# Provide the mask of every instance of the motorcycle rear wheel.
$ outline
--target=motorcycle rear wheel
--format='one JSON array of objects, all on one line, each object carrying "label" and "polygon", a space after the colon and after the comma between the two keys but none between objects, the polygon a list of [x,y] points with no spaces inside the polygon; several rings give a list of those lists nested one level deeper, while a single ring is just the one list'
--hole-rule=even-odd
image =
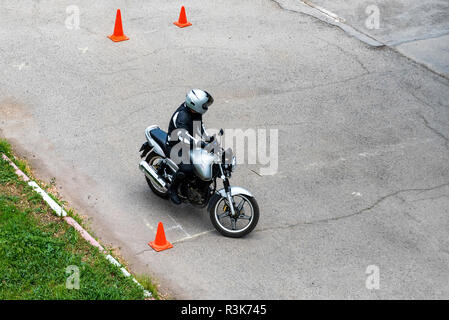
[{"label": "motorcycle rear wheel", "polygon": [[[151,179],[145,176],[145,178],[151,190],[158,196],[162,198],[167,199],[169,196],[168,189],[166,188],[162,188],[155,182]],[[157,166],[157,162],[163,160],[163,157],[158,154],[154,152],[149,153],[147,156],[145,160],[145,161],[157,171],[158,167]]]}]

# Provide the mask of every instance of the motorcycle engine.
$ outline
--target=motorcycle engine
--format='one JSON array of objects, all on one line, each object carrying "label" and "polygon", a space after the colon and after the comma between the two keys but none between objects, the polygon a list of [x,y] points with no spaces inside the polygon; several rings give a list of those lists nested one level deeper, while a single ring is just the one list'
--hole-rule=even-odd
[{"label": "motorcycle engine", "polygon": [[197,180],[193,183],[188,183],[186,189],[187,193],[187,197],[191,203],[198,205],[206,205],[207,198],[208,196],[210,183],[206,183],[202,181],[198,180]]}]

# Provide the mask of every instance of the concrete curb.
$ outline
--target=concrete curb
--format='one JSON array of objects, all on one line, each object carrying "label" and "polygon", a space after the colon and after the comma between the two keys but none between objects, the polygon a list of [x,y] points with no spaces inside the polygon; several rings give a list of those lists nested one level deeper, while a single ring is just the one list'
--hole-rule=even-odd
[{"label": "concrete curb", "polygon": [[109,254],[107,254],[103,247],[80,225],[72,218],[68,216],[65,210],[58,204],[34,181],[33,181],[24,173],[4,154],[2,154],[2,158],[8,162],[14,169],[16,174],[39,194],[40,194],[43,199],[53,210],[57,216],[62,217],[70,225],[76,229],[83,238],[93,246],[97,247],[104,255],[107,260],[111,263],[119,267],[122,272],[126,277],[130,277],[137,285],[143,289],[145,297],[149,298],[153,297],[150,291],[144,289],[142,285],[114,258]]},{"label": "concrete curb", "polygon": [[348,34],[371,46],[376,47],[382,47],[386,45],[359,30],[354,29],[351,25],[346,24],[345,20],[334,13],[322,7],[316,5],[308,0],[292,1],[294,0],[273,0],[280,8],[291,11],[308,15],[313,17],[323,22],[337,27],[341,29]]}]

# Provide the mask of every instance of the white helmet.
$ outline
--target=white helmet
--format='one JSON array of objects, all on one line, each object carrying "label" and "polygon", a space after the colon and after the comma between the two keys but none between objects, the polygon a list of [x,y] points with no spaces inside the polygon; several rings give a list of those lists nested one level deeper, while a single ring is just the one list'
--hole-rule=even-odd
[{"label": "white helmet", "polygon": [[207,92],[199,89],[194,89],[187,93],[185,102],[187,107],[198,113],[203,114],[208,110],[208,108],[214,101],[213,97]]}]

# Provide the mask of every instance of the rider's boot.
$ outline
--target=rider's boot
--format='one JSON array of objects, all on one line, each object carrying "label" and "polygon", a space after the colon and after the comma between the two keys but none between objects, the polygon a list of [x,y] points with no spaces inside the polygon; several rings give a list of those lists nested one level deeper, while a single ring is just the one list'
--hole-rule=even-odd
[{"label": "rider's boot", "polygon": [[180,182],[182,179],[184,175],[182,173],[178,172],[174,174],[173,181],[170,186],[168,191],[171,200],[174,204],[179,205],[181,202],[177,194],[177,190]]}]

